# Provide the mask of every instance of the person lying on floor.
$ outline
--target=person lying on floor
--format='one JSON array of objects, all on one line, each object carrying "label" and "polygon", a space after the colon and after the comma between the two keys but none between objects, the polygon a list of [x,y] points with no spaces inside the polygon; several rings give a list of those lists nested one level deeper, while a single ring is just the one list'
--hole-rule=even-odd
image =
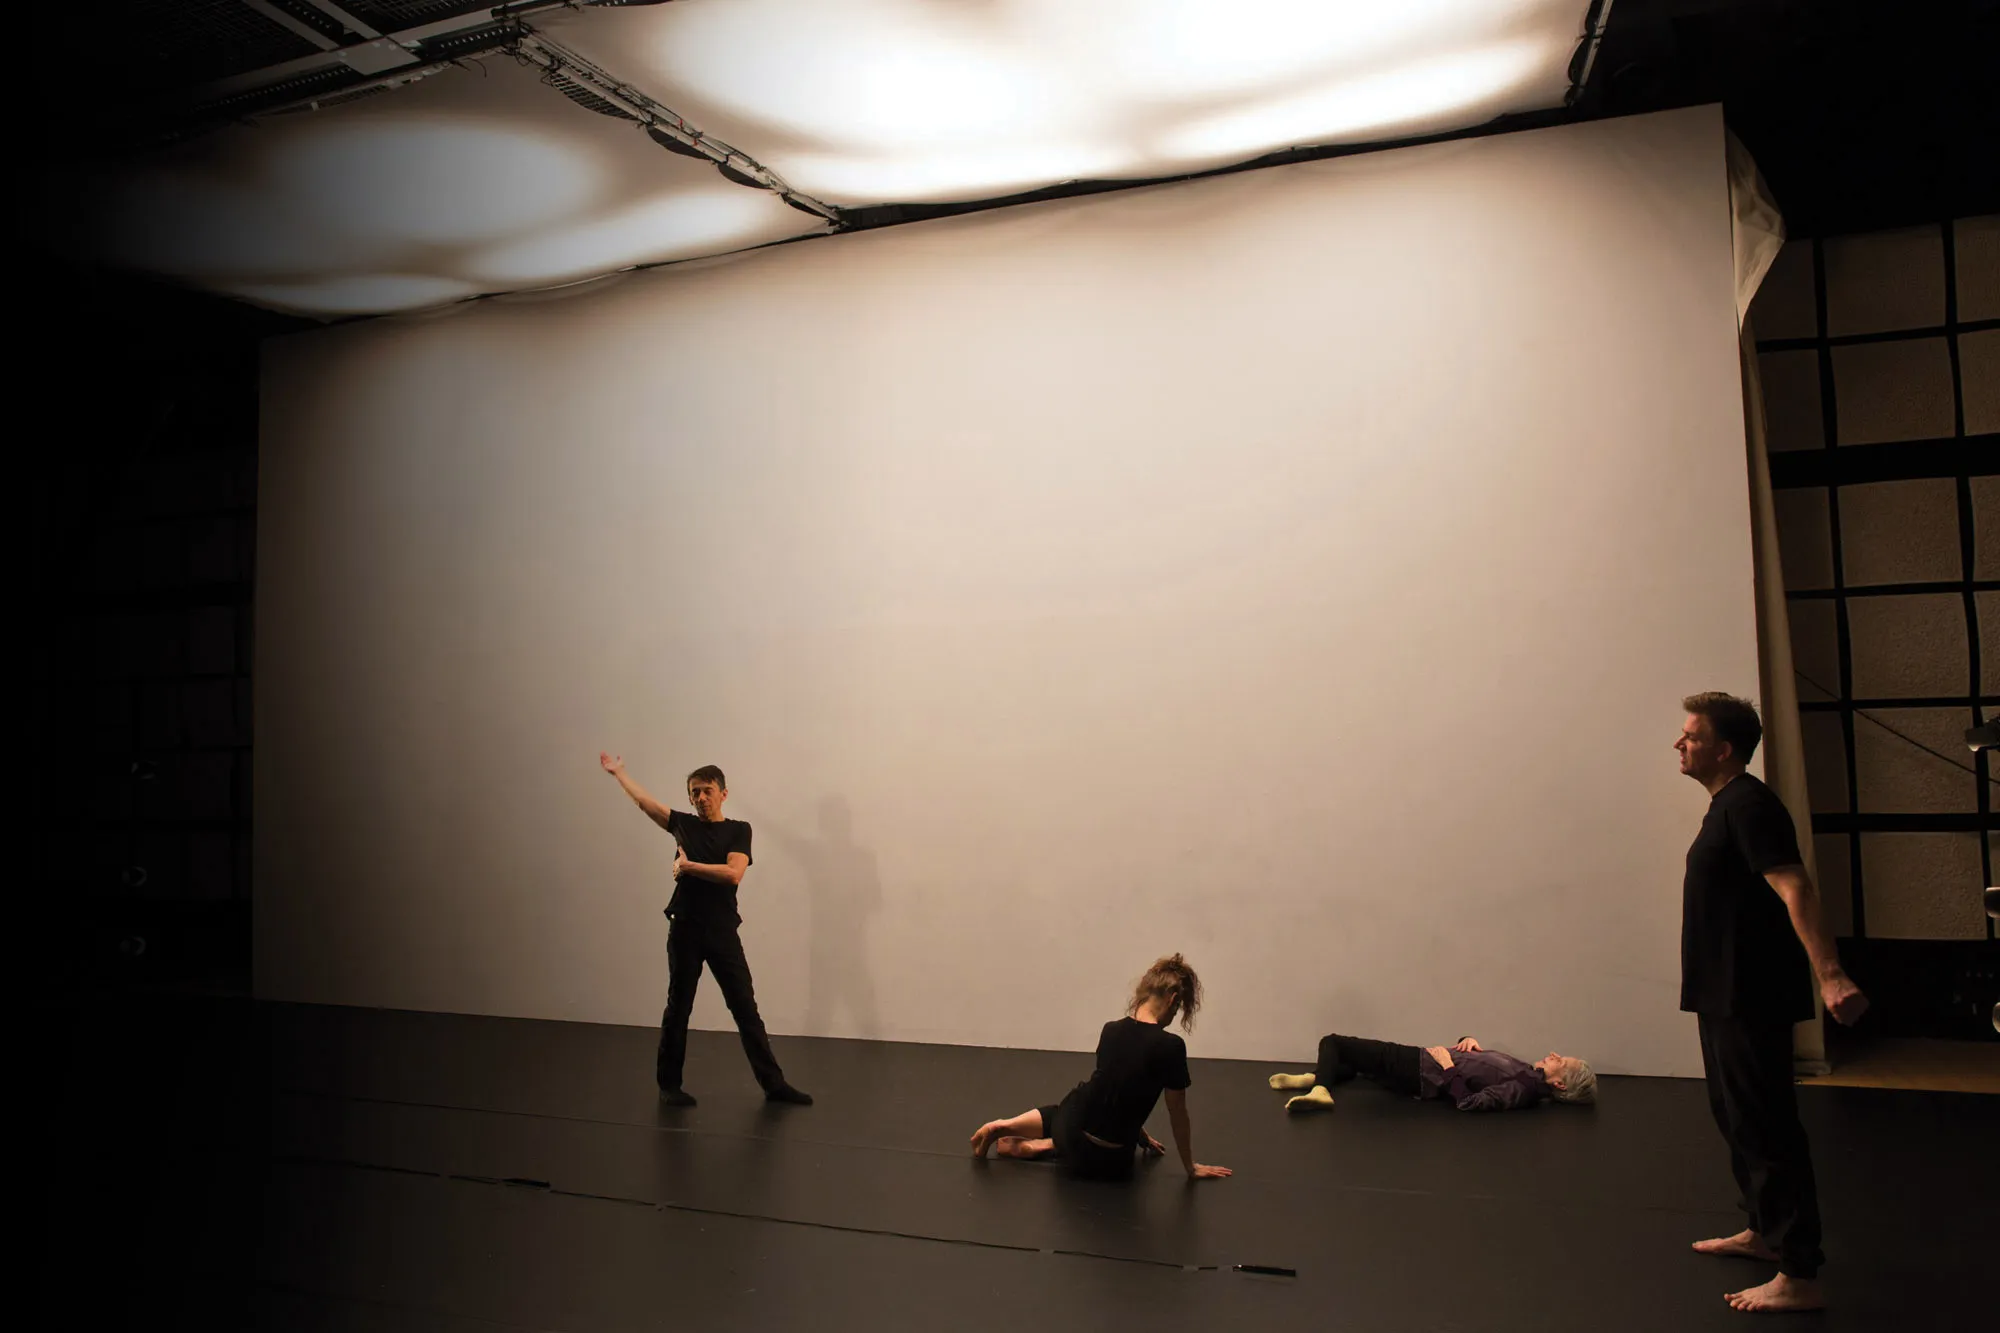
[{"label": "person lying on floor", "polygon": [[1510,1110],[1531,1106],[1545,1098],[1581,1104],[1596,1101],[1596,1077],[1586,1061],[1553,1052],[1532,1064],[1502,1052],[1485,1050],[1471,1035],[1462,1038],[1450,1048],[1439,1046],[1424,1048],[1331,1034],[1321,1039],[1316,1070],[1312,1073],[1271,1075],[1271,1088],[1301,1092],[1284,1103],[1288,1111],[1329,1109],[1335,1104],[1328,1087],[1363,1076],[1394,1092],[1415,1097],[1449,1099],[1462,1111]]},{"label": "person lying on floor", "polygon": [[1185,1094],[1191,1083],[1184,1039],[1165,1030],[1178,1016],[1183,1030],[1190,1030],[1202,999],[1199,979],[1179,953],[1156,961],[1138,981],[1127,1016],[1107,1023],[1102,1030],[1091,1079],[1077,1085],[1058,1104],[1031,1109],[1011,1119],[988,1121],[970,1136],[974,1157],[985,1157],[989,1147],[1003,1157],[1055,1160],[1070,1174],[1097,1179],[1129,1178],[1139,1148],[1156,1157],[1166,1149],[1143,1128],[1163,1092],[1182,1164],[1191,1180],[1228,1177],[1230,1169],[1195,1162]]}]

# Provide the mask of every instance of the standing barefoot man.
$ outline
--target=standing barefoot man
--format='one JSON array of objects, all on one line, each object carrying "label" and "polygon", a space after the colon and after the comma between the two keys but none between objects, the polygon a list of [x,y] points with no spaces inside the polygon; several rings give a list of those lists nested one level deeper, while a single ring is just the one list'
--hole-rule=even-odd
[{"label": "standing barefoot man", "polygon": [[671,923],[668,937],[669,997],[663,1016],[656,1068],[660,1099],[671,1107],[692,1107],[697,1101],[681,1088],[689,1019],[704,962],[714,975],[737,1027],[745,1053],[768,1101],[810,1106],[813,1099],[788,1084],[774,1055],[755,1002],[753,984],[738,932],[737,889],[751,862],[751,827],[747,822],[723,818],[721,811],[728,794],[723,772],[712,764],[693,771],[686,782],[693,815],[665,808],[626,774],[622,759],[602,752],[599,761],[640,809],[676,839],[675,890],[666,911]]},{"label": "standing barefoot man", "polygon": [[1676,745],[1683,774],[1703,784],[1712,802],[1688,855],[1684,888],[1682,1009],[1697,1014],[1710,1106],[1730,1150],[1731,1164],[1750,1226],[1736,1235],[1694,1243],[1697,1252],[1778,1262],[1780,1272],[1769,1283],[1725,1294],[1734,1309],[1761,1312],[1808,1310],[1824,1305],[1816,1276],[1823,1257],[1815,1181],[1792,1081],[1792,1025],[1813,1018],[1808,979],[1816,976],[1826,1012],[1848,1025],[1865,1013],[1868,1002],[1842,968],[1821,919],[1817,891],[1803,865],[1791,816],[1770,788],[1744,770],[1762,736],[1754,705],[1719,692],[1685,698],[1686,721]]}]

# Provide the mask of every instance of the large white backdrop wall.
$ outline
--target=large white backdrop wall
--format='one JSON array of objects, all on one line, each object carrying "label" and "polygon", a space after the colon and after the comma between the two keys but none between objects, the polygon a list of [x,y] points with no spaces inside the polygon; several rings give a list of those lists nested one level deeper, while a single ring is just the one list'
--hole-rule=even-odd
[{"label": "large white backdrop wall", "polygon": [[[1680,865],[1706,800],[1674,767],[1679,696],[1696,688],[1755,689],[1752,577],[1721,118],[1713,107],[1286,167],[793,245],[568,297],[318,331],[267,348],[260,500],[255,784],[257,992],[274,999],[640,1024],[657,1021],[672,845],[596,766],[603,747],[676,804],[688,769],[717,762],[757,834],[743,932],[773,1032],[1085,1050],[1154,955],[1183,949],[1211,989],[1194,1052],[1306,1062],[1324,1030],[1579,1051],[1610,1072],[1696,1073],[1692,1023],[1676,1012]],[[696,1026],[729,1025],[709,980]]]}]

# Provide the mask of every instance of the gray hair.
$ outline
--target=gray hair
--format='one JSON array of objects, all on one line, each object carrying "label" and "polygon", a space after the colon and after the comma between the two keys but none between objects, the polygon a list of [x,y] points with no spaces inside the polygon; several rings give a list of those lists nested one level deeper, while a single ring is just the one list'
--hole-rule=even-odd
[{"label": "gray hair", "polygon": [[1560,1088],[1551,1086],[1550,1093],[1555,1100],[1571,1103],[1587,1104],[1596,1102],[1597,1092],[1597,1082],[1595,1074],[1587,1062],[1575,1057],[1567,1057],[1575,1067],[1573,1077],[1565,1079],[1565,1086]]}]

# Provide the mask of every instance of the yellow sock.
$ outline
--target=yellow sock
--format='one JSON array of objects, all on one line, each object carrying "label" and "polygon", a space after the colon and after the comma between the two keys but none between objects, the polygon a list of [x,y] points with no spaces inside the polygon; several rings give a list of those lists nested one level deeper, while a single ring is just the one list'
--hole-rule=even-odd
[{"label": "yellow sock", "polygon": [[1268,1085],[1275,1090],[1301,1090],[1313,1087],[1316,1082],[1316,1075],[1312,1073],[1292,1074],[1277,1073],[1270,1076]]},{"label": "yellow sock", "polygon": [[1288,1112],[1304,1110],[1331,1109],[1335,1104],[1333,1097],[1324,1087],[1313,1087],[1309,1092],[1288,1099],[1284,1106]]}]

